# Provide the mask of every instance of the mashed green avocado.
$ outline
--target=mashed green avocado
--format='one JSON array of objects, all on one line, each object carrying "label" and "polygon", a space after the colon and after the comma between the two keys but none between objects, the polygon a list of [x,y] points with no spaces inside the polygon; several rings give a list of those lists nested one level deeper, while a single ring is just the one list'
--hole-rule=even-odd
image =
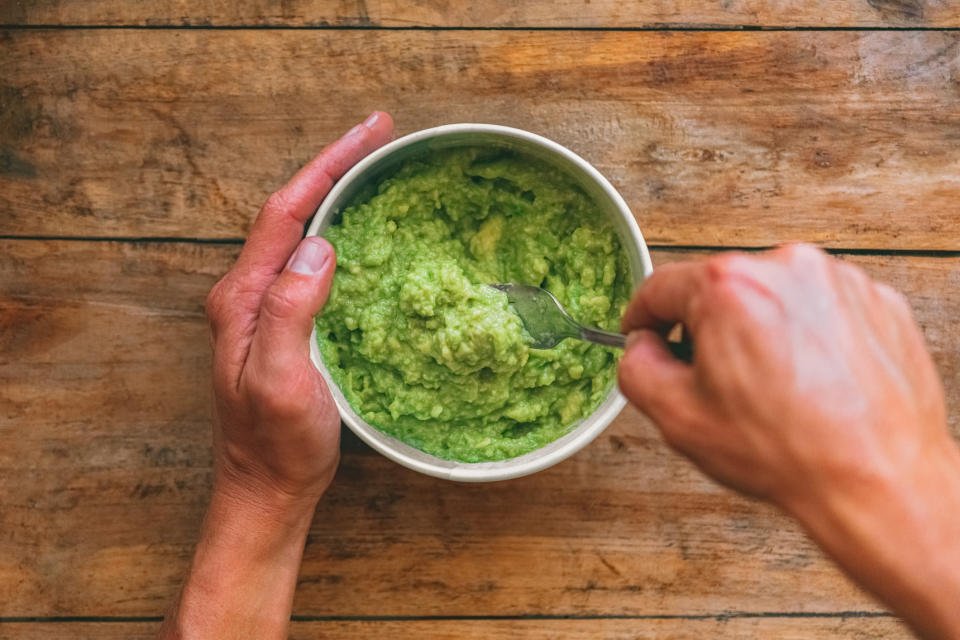
[{"label": "mashed green avocado", "polygon": [[529,350],[521,321],[508,306],[506,296],[485,283],[508,282],[545,286],[582,323],[615,330],[630,293],[629,264],[612,227],[580,189],[561,173],[532,158],[498,150],[463,148],[439,152],[404,163],[393,175],[358,196],[325,235],[337,250],[338,264],[329,300],[316,321],[318,341],[324,362],[353,409],[371,425],[419,449],[442,458],[473,462],[501,460],[525,454],[556,440],[601,403],[614,382],[618,351],[569,339],[552,350]]}]

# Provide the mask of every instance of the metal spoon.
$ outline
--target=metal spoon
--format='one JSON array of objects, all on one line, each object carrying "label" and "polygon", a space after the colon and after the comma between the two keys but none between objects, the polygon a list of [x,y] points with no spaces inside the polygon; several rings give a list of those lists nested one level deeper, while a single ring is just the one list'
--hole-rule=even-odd
[{"label": "metal spoon", "polygon": [[[540,287],[507,283],[497,283],[490,286],[504,292],[507,296],[510,303],[520,318],[532,340],[530,347],[534,349],[549,349],[554,347],[566,338],[574,338],[606,346],[625,348],[626,335],[583,326],[573,319],[550,292]],[[692,348],[687,340],[679,342],[669,342],[668,346],[677,358],[687,361],[692,359]]]}]

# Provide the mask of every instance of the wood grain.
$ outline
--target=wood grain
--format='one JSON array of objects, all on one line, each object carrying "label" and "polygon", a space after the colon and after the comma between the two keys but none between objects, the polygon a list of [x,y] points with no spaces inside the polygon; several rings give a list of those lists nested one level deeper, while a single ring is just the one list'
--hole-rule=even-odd
[{"label": "wood grain", "polygon": [[[893,619],[845,618],[821,619],[766,618],[762,619],[704,620],[523,620],[390,621],[294,622],[291,628],[291,640],[323,638],[327,640],[348,640],[389,638],[393,640],[504,640],[516,638],[531,640],[700,640],[707,638],[714,640],[752,638],[776,638],[780,640],[861,640],[865,638],[906,639],[911,637],[902,624]],[[0,640],[153,640],[158,624],[153,622],[134,623],[62,623],[0,624]]]},{"label": "wood grain", "polygon": [[693,0],[626,2],[615,0],[564,0],[517,3],[509,0],[490,0],[475,3],[428,0],[407,1],[395,0],[288,0],[280,3],[268,0],[235,3],[228,0],[129,2],[118,0],[8,0],[0,5],[0,24],[97,25],[194,25],[198,26],[231,25],[391,27],[457,27],[640,28],[729,26],[876,27],[960,27],[960,10],[955,3],[935,0],[821,0],[814,2],[799,0],[727,0],[720,2]]},{"label": "wood grain", "polygon": [[[209,366],[202,303],[207,289],[234,260],[238,247],[173,243],[0,241],[0,450],[0,616],[160,616],[175,592],[192,550],[209,485]],[[663,445],[653,427],[635,412],[627,409],[599,439],[571,460],[529,478],[477,487],[447,483],[410,472],[350,440],[335,485],[325,498],[311,528],[294,609],[296,615],[333,616],[511,615],[715,615],[721,612],[803,612],[880,611],[879,607],[842,577],[793,524],[770,508],[718,488]],[[954,292],[960,279],[960,259],[853,256],[849,259],[908,293],[947,386],[952,429],[960,433],[960,351],[954,325],[960,306]],[[655,263],[692,257],[690,253],[657,251]]]},{"label": "wood grain", "polygon": [[542,133],[577,150],[613,180],[631,205],[649,242],[665,245],[758,246],[806,238],[832,247],[959,250],[960,140],[960,32],[753,32],[743,33],[420,31],[25,30],[0,35],[0,235],[242,237],[263,199],[325,144],[376,107],[392,111],[403,133],[447,122],[478,121],[508,124]]}]

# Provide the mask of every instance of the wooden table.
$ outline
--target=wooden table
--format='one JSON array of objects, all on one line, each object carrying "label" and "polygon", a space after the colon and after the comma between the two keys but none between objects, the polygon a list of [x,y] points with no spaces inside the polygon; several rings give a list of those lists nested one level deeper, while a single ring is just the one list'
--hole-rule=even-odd
[{"label": "wooden table", "polygon": [[[185,571],[210,485],[208,357],[203,297],[233,261],[254,214],[264,198],[325,144],[376,107],[393,113],[401,133],[459,120],[502,123],[537,131],[576,149],[608,175],[629,201],[659,264],[735,247],[754,249],[793,239],[817,242],[908,294],[947,387],[951,429],[960,433],[960,32],[959,3],[911,0],[621,2],[617,0],[439,2],[357,1],[7,0],[0,2],[0,524],[0,638],[149,638]],[[575,457],[534,477],[486,486],[461,486],[421,476],[383,459],[347,435],[340,473],[311,528],[294,609],[296,638],[904,638],[901,623],[843,577],[794,524],[771,508],[721,490],[663,445],[652,425],[627,409],[602,437]]]}]

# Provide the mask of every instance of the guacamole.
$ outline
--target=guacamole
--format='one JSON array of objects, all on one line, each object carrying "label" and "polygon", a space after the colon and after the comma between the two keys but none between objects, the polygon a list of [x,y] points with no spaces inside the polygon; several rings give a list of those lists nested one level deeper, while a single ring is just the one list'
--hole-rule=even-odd
[{"label": "guacamole", "polygon": [[561,437],[602,402],[613,384],[619,351],[570,339],[550,350],[531,350],[519,317],[509,308],[505,294],[486,285],[501,282],[540,285],[552,292],[576,320],[615,331],[629,296],[631,285],[627,258],[611,225],[579,188],[560,172],[535,159],[502,150],[461,148],[437,152],[405,162],[395,173],[356,197],[324,235],[337,250],[338,264],[329,299],[315,323],[323,361],[355,412],[371,425],[423,451],[447,459],[474,462],[503,460],[528,453]]}]

